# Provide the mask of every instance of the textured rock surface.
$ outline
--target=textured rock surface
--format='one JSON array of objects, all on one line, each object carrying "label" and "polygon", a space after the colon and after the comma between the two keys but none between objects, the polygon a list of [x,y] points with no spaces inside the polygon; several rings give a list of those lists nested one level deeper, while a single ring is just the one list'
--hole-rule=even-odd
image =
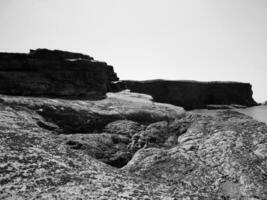
[{"label": "textured rock surface", "polygon": [[39,96],[78,98],[84,97],[99,98],[112,89],[117,90],[122,89],[113,81],[118,81],[118,77],[114,72],[113,67],[103,62],[96,61],[91,57],[86,55],[56,50],[53,51],[45,49],[38,49],[36,50],[31,50],[29,54],[7,53],[0,53],[0,93],[5,94],[16,95]]},{"label": "textured rock surface", "polygon": [[232,104],[230,105],[206,105],[206,108],[210,110],[225,109],[239,109],[246,108],[246,106]]},{"label": "textured rock surface", "polygon": [[[231,111],[217,113],[213,116],[185,113],[183,109],[172,105],[150,102],[151,97],[146,95],[131,93],[126,91],[119,93],[108,93],[106,99],[96,101],[52,99],[32,97],[0,96],[0,199],[151,199],[164,199],[168,200],[183,199],[267,199],[267,128],[265,124],[258,122],[247,116]],[[118,167],[123,169],[114,168],[109,165]]]},{"label": "textured rock surface", "polygon": [[[68,100],[0,95],[0,199],[168,199],[172,200],[179,199],[267,199],[267,126],[244,115],[231,111],[218,112],[213,115],[203,115],[184,112],[181,108],[170,105],[151,102],[151,97],[141,94],[136,94],[125,91],[120,93],[107,93],[108,98],[96,101]],[[109,165],[118,167],[123,169],[114,168]]]},{"label": "textured rock surface", "polygon": [[246,106],[251,106],[256,105],[256,102],[253,100],[252,95],[251,85],[247,83],[227,82],[208,82],[186,81],[178,81],[156,80],[149,81],[124,81],[128,88],[133,92],[143,93],[151,95],[155,101],[165,103],[169,103],[175,105],[184,107],[185,109],[204,108],[210,104],[223,105],[227,105],[236,104]]},{"label": "textured rock surface", "polygon": [[83,151],[78,151],[69,147],[56,135],[45,129],[40,128],[37,123],[40,116],[29,110],[21,107],[11,107],[1,104],[0,107],[0,145],[0,199],[4,200],[23,199],[27,200],[32,199],[45,199],[49,200],[54,199],[110,199],[114,200],[119,199],[142,199],[154,197],[156,199],[171,199],[168,193],[168,186],[161,185],[128,175],[102,163],[89,156]]},{"label": "textured rock surface", "polygon": [[[218,112],[214,110],[207,115],[196,112],[185,112],[183,108],[165,103],[185,106],[188,109],[197,107],[220,108],[229,108],[255,105],[250,85],[241,83],[208,83],[173,81],[120,82],[111,67],[105,63],[96,61],[92,57],[82,54],[53,50],[40,49],[31,50],[29,54],[20,54],[0,53],[0,93],[14,96],[0,95],[0,200],[27,199],[108,199],[115,200],[120,199],[191,200],[214,199],[223,200],[228,199],[243,200],[267,199],[267,126],[242,114],[231,111]],[[132,93],[126,90],[118,93],[106,93],[110,91],[119,91],[125,89],[126,83],[131,90],[148,94]],[[152,95],[155,100],[164,103],[158,103],[152,102]]]},{"label": "textured rock surface", "polygon": [[113,166],[120,167],[124,166],[131,158],[136,150],[143,147],[143,143],[139,148],[133,150],[129,147],[132,143],[132,137],[145,129],[148,124],[168,119],[173,120],[184,116],[184,109],[170,105],[157,103],[150,101],[151,97],[146,95],[130,93],[125,91],[120,93],[108,93],[106,99],[95,101],[67,100],[31,97],[0,96],[2,103],[12,107],[28,109],[40,116],[37,121],[37,125],[45,129],[60,135],[61,142],[73,149],[82,150],[87,154]]},{"label": "textured rock surface", "polygon": [[199,115],[189,115],[185,118],[192,123],[186,132],[178,138],[178,144],[174,147],[169,149],[155,148],[148,148],[139,150],[128,164],[123,169],[132,173],[135,173],[149,180],[173,186],[172,194],[178,198],[188,196],[197,199],[267,199],[267,128],[265,124],[258,122],[247,116],[231,111],[218,112],[216,117]]},{"label": "textured rock surface", "polygon": [[[116,94],[108,94],[108,98],[100,101],[88,101],[9,96],[1,95],[0,112],[0,185],[0,199],[128,199],[172,199],[168,193],[169,187],[155,182],[146,181],[140,177],[135,177],[103,163],[116,165],[129,160],[132,152],[128,148],[132,135],[145,129],[146,124],[168,119],[180,118],[184,116],[184,110],[178,107],[151,102],[149,96],[124,92]],[[144,125],[130,119],[144,119]],[[90,128],[91,125],[98,128]],[[53,109],[55,115],[51,114]],[[92,125],[98,123],[97,127]],[[104,162],[99,162],[96,158]]]}]

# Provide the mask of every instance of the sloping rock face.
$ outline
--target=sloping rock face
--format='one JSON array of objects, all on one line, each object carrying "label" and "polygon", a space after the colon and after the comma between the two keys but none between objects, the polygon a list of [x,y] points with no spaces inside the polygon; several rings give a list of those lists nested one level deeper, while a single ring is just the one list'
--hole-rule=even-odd
[{"label": "sloping rock face", "polygon": [[219,105],[227,105],[236,104],[246,106],[253,106],[257,103],[253,100],[252,95],[251,85],[247,83],[229,82],[208,82],[186,81],[179,81],[157,80],[152,80],[150,81],[123,81],[127,86],[127,88],[134,92],[143,93],[151,95],[155,101],[165,103],[169,103],[175,105],[184,107],[186,109],[204,108],[208,105],[212,104]]},{"label": "sloping rock face", "polygon": [[191,123],[185,134],[178,137],[178,144],[171,148],[143,148],[136,153],[133,158],[123,169],[129,172],[134,173],[149,180],[173,186],[172,194],[178,199],[187,199],[213,199],[267,199],[267,126],[244,115],[233,111],[225,111],[219,113],[215,116],[189,115],[183,119]]},{"label": "sloping rock face", "polygon": [[[1,95],[0,110],[0,192],[0,199],[102,199],[148,199],[152,198],[159,199],[172,199],[168,186],[154,182],[147,181],[139,177],[132,176],[111,166],[115,166],[131,158],[132,152],[127,146],[131,143],[131,137],[138,132],[145,130],[148,124],[168,119],[181,119],[185,113],[183,109],[178,107],[151,102],[146,95],[125,93],[109,94],[107,99],[96,101],[69,100],[10,96]],[[110,164],[106,166],[103,162]]]},{"label": "sloping rock face", "polygon": [[114,71],[112,66],[108,65],[104,62],[95,61],[92,57],[78,53],[67,52],[56,50],[39,49],[35,50],[31,50],[29,54],[9,53],[0,53],[0,93],[12,95],[37,96],[62,97],[70,98],[87,97],[98,98],[104,95],[113,88],[117,89],[121,88],[112,82],[118,81],[118,77]]},{"label": "sloping rock face", "polygon": [[[20,97],[0,96],[2,102],[6,105],[18,108],[28,108],[39,116],[36,123],[40,127],[60,135],[61,142],[73,149],[86,151],[90,155],[100,160],[113,166],[120,167],[124,166],[131,158],[137,149],[130,147],[132,143],[132,137],[136,134],[146,129],[148,125],[159,121],[179,119],[184,115],[185,111],[181,108],[166,104],[155,103],[149,100],[151,98],[146,95],[130,93],[126,91],[119,93],[107,93],[108,98],[98,101],[65,100],[59,99]],[[141,149],[145,144],[143,143],[138,145]]]}]

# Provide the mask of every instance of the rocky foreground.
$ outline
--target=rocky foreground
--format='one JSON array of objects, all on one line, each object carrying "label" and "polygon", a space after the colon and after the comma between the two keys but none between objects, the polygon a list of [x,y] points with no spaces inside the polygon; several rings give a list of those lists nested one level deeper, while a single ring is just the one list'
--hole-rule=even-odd
[{"label": "rocky foreground", "polygon": [[68,100],[39,97],[0,96],[0,199],[129,199],[237,199],[262,200],[267,199],[267,126],[263,123],[258,122],[247,116],[233,111],[222,111],[214,115],[203,115],[186,112],[182,108],[166,104],[152,102],[150,96],[124,91],[120,93],[108,93],[105,99],[92,101],[86,100]]}]

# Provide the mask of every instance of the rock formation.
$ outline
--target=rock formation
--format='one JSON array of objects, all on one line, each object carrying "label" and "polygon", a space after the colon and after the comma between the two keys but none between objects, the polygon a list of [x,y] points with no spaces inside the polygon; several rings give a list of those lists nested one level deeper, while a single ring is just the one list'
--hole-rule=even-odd
[{"label": "rock formation", "polygon": [[[132,141],[133,136],[147,129],[148,125],[162,121],[180,119],[184,116],[185,111],[181,108],[170,105],[151,102],[149,95],[135,94],[125,91],[117,94],[108,93],[106,99],[96,101],[57,99],[34,97],[20,97],[1,95],[0,108],[1,118],[0,123],[0,172],[0,199],[86,199],[99,199],[103,198],[114,199],[138,199],[149,198],[153,195],[161,199],[167,196],[167,186],[148,182],[140,178],[135,177],[104,164],[105,163],[117,167],[121,167],[128,163],[135,151],[145,146],[141,142],[135,150],[129,146],[137,146]],[[152,134],[149,127],[150,136]]]},{"label": "rock formation", "polygon": [[267,145],[266,140],[267,126],[264,124],[242,114],[231,111],[220,111],[216,116],[194,115],[189,115],[183,119],[188,121],[190,125],[185,134],[178,136],[178,144],[170,148],[147,148],[139,150],[132,159],[123,169],[152,181],[159,182],[174,186],[172,193],[177,199],[182,198],[189,197],[193,199],[265,199],[267,196]]},{"label": "rock formation", "polygon": [[175,105],[184,107],[186,109],[204,108],[208,105],[212,104],[221,105],[227,105],[236,104],[246,106],[253,106],[257,103],[253,100],[252,95],[251,85],[247,83],[229,82],[208,82],[186,81],[179,81],[157,80],[152,80],[150,81],[123,81],[131,91],[135,92],[148,94],[152,96],[156,102],[169,103]]},{"label": "rock formation", "polygon": [[[34,111],[38,116],[37,125],[43,128],[61,135],[62,142],[67,144],[73,149],[85,149],[92,156],[104,162],[117,167],[121,167],[129,161],[133,155],[134,151],[145,145],[143,144],[138,144],[138,148],[130,148],[132,135],[145,129],[148,124],[152,124],[159,121],[179,119],[183,116],[184,112],[182,108],[177,107],[166,104],[154,103],[150,101],[147,95],[136,94],[125,91],[117,94],[108,93],[108,98],[97,101],[91,101],[69,100],[40,98],[0,96],[2,102],[6,105],[17,107],[23,107]],[[132,146],[137,145],[132,143]]]},{"label": "rock formation", "polygon": [[62,97],[71,98],[93,97],[97,98],[102,96],[113,88],[117,89],[114,81],[118,81],[118,78],[114,71],[112,66],[108,65],[104,62],[95,61],[92,57],[78,53],[74,53],[56,50],[38,49],[36,50],[30,50],[30,54],[16,53],[0,53],[0,93],[14,95],[37,96]]},{"label": "rock formation", "polygon": [[151,102],[150,96],[125,92],[119,93],[108,93],[106,99],[96,101],[56,99],[36,97],[19,97],[0,95],[0,145],[0,199],[172,199],[266,199],[267,178],[267,145],[266,140],[267,126],[244,115],[236,112],[230,111],[219,112],[214,116],[187,113],[181,108],[170,105]]},{"label": "rock formation", "polygon": [[[136,82],[116,82],[117,78],[111,66],[95,61],[89,56],[68,52],[44,50],[36,50],[26,54],[0,54],[0,74],[1,78],[0,91],[0,200],[27,199],[57,200],[92,199],[131,200],[146,199],[165,200],[240,199],[263,200],[267,199],[267,125],[237,112],[229,110],[223,111],[214,110],[208,114],[201,114],[192,111],[187,112],[181,107],[169,104],[153,102],[150,95],[131,92],[127,90],[115,93],[107,92],[120,90],[127,86],[153,92],[155,101],[184,104],[189,108],[207,105],[211,108],[223,108],[222,104],[232,104],[251,105],[255,103],[252,98],[251,85],[236,83],[209,83],[187,82],[172,82],[160,81],[140,83]],[[91,94],[106,95],[104,99],[91,99]],[[238,105],[233,105],[230,107],[241,107]]]}]

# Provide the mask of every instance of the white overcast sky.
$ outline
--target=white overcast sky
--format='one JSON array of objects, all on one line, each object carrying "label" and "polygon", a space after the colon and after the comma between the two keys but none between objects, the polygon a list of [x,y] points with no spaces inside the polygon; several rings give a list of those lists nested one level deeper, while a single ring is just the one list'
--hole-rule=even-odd
[{"label": "white overcast sky", "polygon": [[60,49],[88,54],[101,61],[105,61],[114,66],[116,72],[121,79],[133,79],[140,80],[160,78],[166,79],[212,81],[212,80],[249,82],[253,85],[254,97],[259,102],[267,100],[267,0],[0,0],[0,51],[15,52],[28,52],[29,49],[42,48]]}]

